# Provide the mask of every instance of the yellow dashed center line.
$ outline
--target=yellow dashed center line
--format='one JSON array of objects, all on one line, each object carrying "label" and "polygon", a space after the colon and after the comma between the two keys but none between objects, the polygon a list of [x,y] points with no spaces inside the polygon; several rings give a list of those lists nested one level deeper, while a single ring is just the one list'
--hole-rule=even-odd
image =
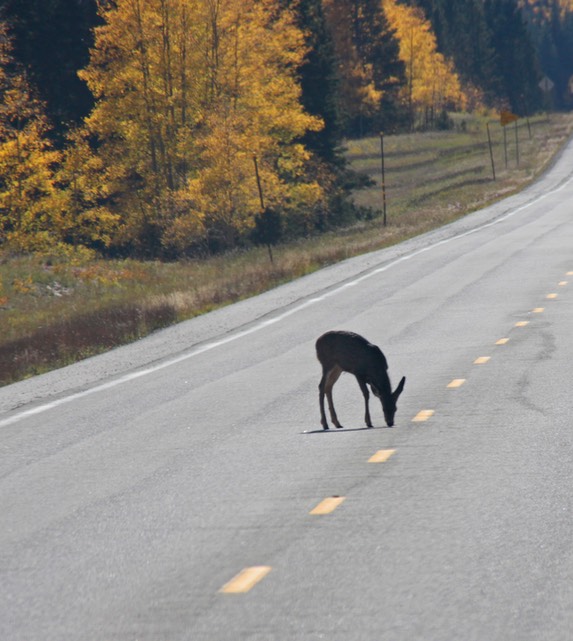
[{"label": "yellow dashed center line", "polygon": [[[220,589],[220,593],[231,594],[247,593],[273,569],[269,566],[254,566],[245,568]],[[340,496],[332,496],[323,500],[310,511],[310,515],[323,515],[330,514],[341,505],[345,498]],[[378,451],[368,459],[368,463],[380,463],[388,461],[395,454],[396,449],[383,449]],[[430,409],[420,410],[411,422],[425,422],[434,415],[434,410]],[[458,388],[464,385],[467,379],[454,379],[446,387],[451,388]],[[485,364],[490,360],[491,356],[481,356],[475,359],[474,364]],[[509,342],[510,338],[502,338],[496,341],[495,345],[504,345]],[[524,327],[529,324],[529,321],[518,321],[514,327]],[[544,307],[535,307],[531,313],[544,313]],[[546,296],[547,299],[554,299],[558,298],[558,293],[551,293]],[[557,284],[562,287],[568,285],[568,281],[562,281]],[[573,277],[573,270],[566,274]]]},{"label": "yellow dashed center line", "polygon": [[231,594],[245,593],[250,590],[273,569],[269,566],[253,566],[244,569],[220,589],[220,593]]},{"label": "yellow dashed center line", "polygon": [[[222,587],[219,591],[225,594],[238,594],[248,592],[273,569],[269,566],[253,566],[245,568]],[[340,506],[346,497],[333,496],[324,499],[308,513],[312,515],[323,515],[330,514]],[[383,449],[378,451],[368,459],[368,463],[380,463],[388,461],[395,454],[396,449]],[[434,415],[434,410],[430,409],[420,410],[411,422],[425,422]],[[464,385],[466,379],[452,379],[447,388],[458,388]],[[485,364],[490,360],[491,356],[481,356],[475,359],[474,364]],[[509,338],[502,338],[496,341],[495,345],[504,345],[509,342]],[[514,327],[524,327],[529,324],[529,321],[518,321]],[[535,307],[531,313],[544,313],[544,307]],[[547,299],[554,299],[558,298],[558,293],[551,293],[546,296]],[[557,284],[561,287],[568,285],[568,281],[561,281]],[[569,271],[566,276],[573,276],[573,271]]]},{"label": "yellow dashed center line", "polygon": [[433,416],[434,412],[435,411],[430,409],[426,409],[421,411],[412,419],[412,422],[422,422],[427,420]]},{"label": "yellow dashed center line", "polygon": [[384,449],[378,451],[368,459],[368,462],[373,463],[380,463],[385,462],[395,453],[396,449]]},{"label": "yellow dashed center line", "polygon": [[565,274],[568,276],[573,276],[573,271],[569,271]]},{"label": "yellow dashed center line", "polygon": [[334,511],[345,499],[345,497],[333,496],[334,497],[329,497],[320,502],[309,514],[314,515],[325,515],[330,513]]}]

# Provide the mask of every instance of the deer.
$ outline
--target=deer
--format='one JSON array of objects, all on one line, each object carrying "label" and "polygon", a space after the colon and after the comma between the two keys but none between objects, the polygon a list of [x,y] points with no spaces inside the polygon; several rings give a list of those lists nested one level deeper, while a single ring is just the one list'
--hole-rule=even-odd
[{"label": "deer", "polygon": [[365,400],[365,421],[367,427],[373,428],[369,410],[369,386],[374,395],[380,399],[387,427],[393,427],[398,399],[404,388],[406,378],[402,378],[396,389],[392,392],[390,380],[387,371],[389,366],[381,349],[356,333],[345,331],[329,331],[318,338],[316,342],[316,351],[317,357],[322,366],[322,377],[319,384],[319,400],[322,426],[325,431],[329,429],[324,408],[324,397],[327,397],[331,419],[336,428],[342,428],[335,411],[331,390],[343,371],[353,374],[356,378]]}]

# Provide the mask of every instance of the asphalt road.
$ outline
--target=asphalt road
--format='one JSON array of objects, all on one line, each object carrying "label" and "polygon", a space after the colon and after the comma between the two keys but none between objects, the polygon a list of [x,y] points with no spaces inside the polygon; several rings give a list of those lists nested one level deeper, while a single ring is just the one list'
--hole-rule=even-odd
[{"label": "asphalt road", "polygon": [[[0,390],[0,638],[4,641],[315,641],[563,641],[573,639],[573,438],[571,413],[573,369],[573,148],[571,144],[550,172],[528,190],[440,230],[394,248],[349,261],[258,297],[159,333],[132,346]],[[360,332],[386,352],[393,384],[408,377],[393,429],[385,428],[380,406],[370,402],[375,429],[364,429],[362,396],[353,377],[344,375],[333,389],[337,411],[345,430],[320,430],[317,384],[321,375],[313,344],[321,333],[334,327]]]}]

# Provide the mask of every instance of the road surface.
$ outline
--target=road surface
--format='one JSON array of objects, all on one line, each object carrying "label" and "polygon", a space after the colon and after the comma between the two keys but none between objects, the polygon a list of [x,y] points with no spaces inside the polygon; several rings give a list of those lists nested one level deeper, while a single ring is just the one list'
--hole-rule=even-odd
[{"label": "road surface", "polygon": [[[527,190],[449,226],[390,249],[347,261],[263,295],[158,333],[139,343],[0,390],[0,639],[7,641],[450,641],[565,641],[573,638],[573,427],[571,418],[573,367],[573,145],[569,145],[551,171]],[[335,328],[356,331],[384,349],[394,384],[407,377],[393,429],[385,428],[380,406],[370,400],[374,429],[364,429],[362,396],[353,376],[342,376],[333,391],[343,430],[320,430],[317,386],[321,375],[313,344],[320,333]]]}]

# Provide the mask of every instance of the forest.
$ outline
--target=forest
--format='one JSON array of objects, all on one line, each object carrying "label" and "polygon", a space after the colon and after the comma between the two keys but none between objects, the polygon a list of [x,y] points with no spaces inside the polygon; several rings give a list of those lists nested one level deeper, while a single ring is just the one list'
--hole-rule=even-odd
[{"label": "forest", "polygon": [[569,0],[246,0],[43,0],[0,0],[0,252],[9,255],[37,253],[169,260],[210,255],[235,248],[313,234],[370,214],[353,205],[349,193],[362,180],[345,164],[344,140],[373,134],[452,127],[451,111],[529,115],[541,110],[572,108],[573,44],[573,2]]}]

